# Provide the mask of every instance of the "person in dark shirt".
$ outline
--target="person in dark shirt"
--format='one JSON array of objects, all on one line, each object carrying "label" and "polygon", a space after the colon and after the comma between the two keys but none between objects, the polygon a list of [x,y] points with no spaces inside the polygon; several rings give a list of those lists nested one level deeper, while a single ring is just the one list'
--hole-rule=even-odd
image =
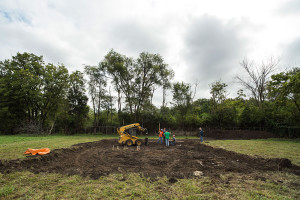
[{"label": "person in dark shirt", "polygon": [[176,140],[175,135],[173,135],[173,139],[170,144],[172,145],[170,146],[175,146],[176,144]]},{"label": "person in dark shirt", "polygon": [[204,134],[202,128],[200,126],[199,130],[200,140],[200,142],[203,142],[203,136]]}]

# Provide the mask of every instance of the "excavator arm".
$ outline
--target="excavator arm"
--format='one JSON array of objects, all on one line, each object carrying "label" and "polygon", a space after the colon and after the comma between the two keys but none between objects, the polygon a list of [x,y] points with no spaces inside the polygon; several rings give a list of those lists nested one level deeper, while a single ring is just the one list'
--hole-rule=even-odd
[{"label": "excavator arm", "polygon": [[[135,124],[131,124],[129,125],[123,126],[117,129],[117,131],[119,135],[126,134],[125,131],[131,128],[136,128],[140,131],[142,132],[146,132],[148,130],[146,129],[142,127],[141,127],[139,123],[133,123]],[[127,134],[129,134],[128,132]]]}]

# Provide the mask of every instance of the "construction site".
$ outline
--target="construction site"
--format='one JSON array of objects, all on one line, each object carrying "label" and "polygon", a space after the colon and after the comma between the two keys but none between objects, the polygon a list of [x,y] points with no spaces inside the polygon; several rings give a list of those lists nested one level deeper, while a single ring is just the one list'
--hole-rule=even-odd
[{"label": "construction site", "polygon": [[[5,173],[27,170],[36,173],[45,172],[72,175],[76,174],[94,179],[114,173],[139,173],[144,176],[154,179],[158,177],[166,176],[174,180],[181,178],[188,178],[200,176],[209,176],[213,178],[218,178],[223,173],[232,172],[258,174],[262,171],[284,171],[294,173],[300,175],[300,167],[292,164],[290,160],[283,158],[278,158],[268,159],[260,157],[252,157],[218,148],[211,147],[198,140],[192,139],[185,139],[177,140],[173,146],[166,146],[165,141],[160,143],[156,140],[141,139],[136,135],[143,134],[147,134],[147,129],[140,126],[139,122],[120,127],[117,130],[119,136],[119,140],[113,139],[105,139],[100,141],[77,144],[69,148],[56,149],[50,153],[49,149],[38,152],[29,148],[24,154],[29,154],[28,158],[23,160],[11,160],[4,163],[0,162],[0,172]],[[162,128],[160,137],[167,135],[167,132],[163,133]],[[247,133],[238,137],[247,137]],[[270,135],[265,134],[266,137]]]},{"label": "construction site", "polygon": [[223,173],[234,172],[260,177],[261,172],[272,171],[281,171],[288,172],[300,175],[300,167],[292,164],[290,160],[277,158],[267,159],[260,157],[252,157],[218,148],[214,148],[204,144],[200,144],[199,140],[189,139],[178,140],[177,145],[168,147],[157,143],[157,140],[149,140],[148,145],[134,146],[119,145],[117,139],[106,139],[101,141],[78,144],[74,145],[70,148],[66,148],[54,150],[49,154],[41,156],[37,155],[32,155],[25,159],[12,160],[0,163],[0,173],[9,173],[19,171],[29,171],[35,173],[59,173],[67,175],[78,175],[94,179],[114,173],[120,173],[124,174],[131,173],[140,173],[142,176],[149,177],[153,180],[159,177],[165,176],[169,178],[171,182],[181,178],[189,178],[203,176],[208,176],[214,179],[218,180]]}]

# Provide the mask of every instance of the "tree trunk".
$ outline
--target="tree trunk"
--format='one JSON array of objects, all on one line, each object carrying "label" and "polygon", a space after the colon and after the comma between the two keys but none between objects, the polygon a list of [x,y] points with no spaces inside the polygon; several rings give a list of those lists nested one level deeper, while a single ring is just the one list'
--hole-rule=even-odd
[{"label": "tree trunk", "polygon": [[52,123],[51,127],[49,131],[49,135],[53,134],[52,133],[52,131],[54,127],[55,122],[52,122]]}]

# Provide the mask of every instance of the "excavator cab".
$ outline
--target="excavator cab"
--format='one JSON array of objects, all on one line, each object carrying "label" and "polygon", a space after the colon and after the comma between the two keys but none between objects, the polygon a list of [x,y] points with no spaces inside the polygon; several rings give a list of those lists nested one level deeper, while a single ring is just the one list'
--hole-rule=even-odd
[{"label": "excavator cab", "polygon": [[137,138],[138,132],[137,134],[137,129],[135,128],[132,128],[128,129],[129,134],[133,136],[136,136]]},{"label": "excavator cab", "polygon": [[139,123],[134,123],[136,124],[132,124],[124,126],[123,126],[117,129],[117,131],[120,137],[119,138],[119,143],[125,145],[130,146],[134,145],[141,146],[143,143],[143,141],[136,136],[140,133],[144,133],[147,134],[147,129],[141,127]]}]

